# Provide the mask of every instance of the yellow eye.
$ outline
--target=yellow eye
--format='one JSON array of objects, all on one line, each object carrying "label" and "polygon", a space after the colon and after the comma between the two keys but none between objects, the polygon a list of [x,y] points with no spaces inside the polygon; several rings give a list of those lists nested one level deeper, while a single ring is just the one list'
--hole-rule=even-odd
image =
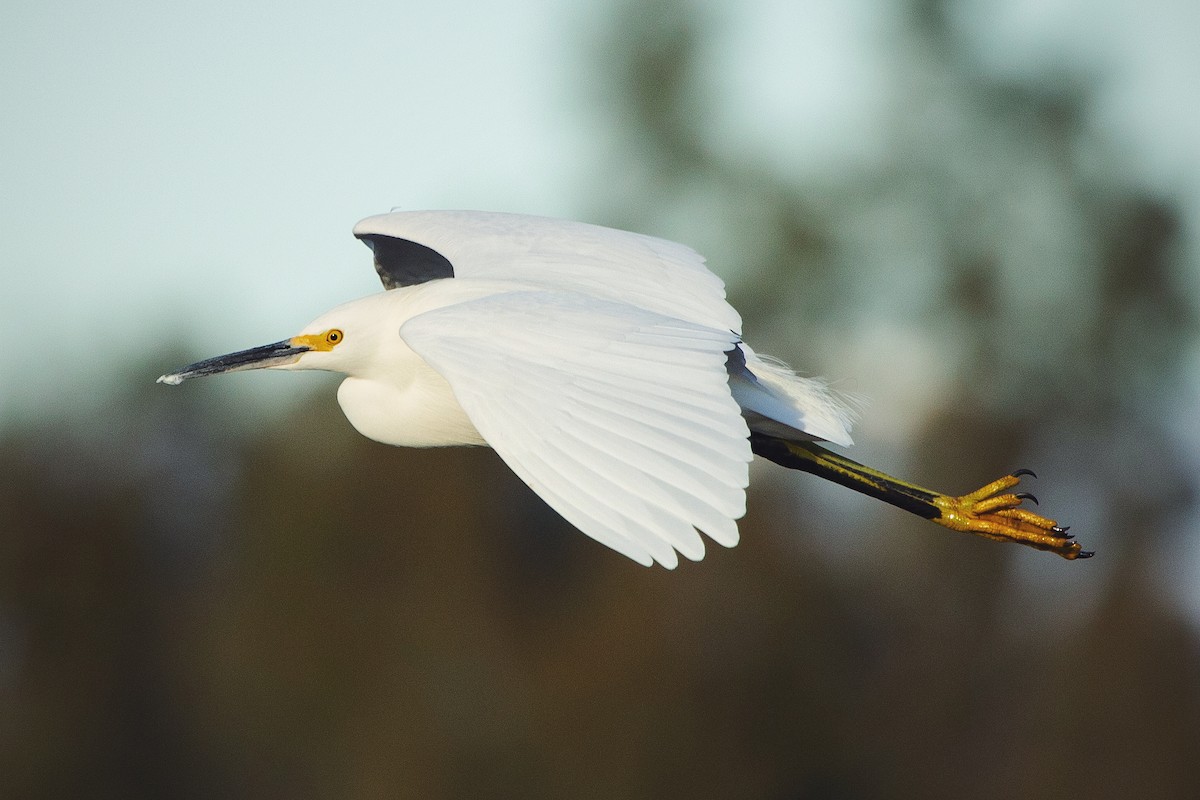
[{"label": "yellow eye", "polygon": [[326,343],[332,346],[341,342],[343,338],[343,332],[338,329],[331,329],[326,332],[324,338]]}]

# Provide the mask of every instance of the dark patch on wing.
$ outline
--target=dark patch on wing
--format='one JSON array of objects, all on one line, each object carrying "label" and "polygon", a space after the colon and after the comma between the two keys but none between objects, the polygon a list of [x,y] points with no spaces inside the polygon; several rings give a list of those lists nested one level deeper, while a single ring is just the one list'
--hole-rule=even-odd
[{"label": "dark patch on wing", "polygon": [[725,352],[727,357],[726,364],[727,375],[744,375],[756,380],[756,377],[747,369],[745,353],[741,348],[741,342],[737,342],[731,350]]},{"label": "dark patch on wing", "polygon": [[374,265],[386,289],[413,285],[437,279],[454,277],[453,266],[443,255],[428,247],[409,240],[377,234],[356,234],[374,252]]}]

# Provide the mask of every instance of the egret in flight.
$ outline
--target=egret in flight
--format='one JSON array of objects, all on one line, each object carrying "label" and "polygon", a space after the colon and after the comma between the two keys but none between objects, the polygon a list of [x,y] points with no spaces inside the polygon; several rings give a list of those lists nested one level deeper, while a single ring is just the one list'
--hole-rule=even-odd
[{"label": "egret in flight", "polygon": [[1091,556],[1057,523],[1020,506],[1033,496],[1013,490],[1028,470],[1018,470],[963,496],[951,496],[916,486],[850,460],[820,444],[850,445],[851,410],[827,385],[757,355],[741,338],[741,316],[726,300],[723,283],[691,248],[661,239],[582,223],[503,213],[430,211],[389,213],[362,220],[353,234],[371,248],[385,291],[335,307],[286,340],[194,363],[157,380],[171,385],[202,376],[247,369],[324,370],[343,373],[337,399],[350,423],[364,436],[392,446],[488,445],[546,502],[581,531],[641,564],[675,568],[679,554],[696,561],[705,554],[701,532],[726,548],[737,544],[752,455],[826,478],[952,529],[996,540],[1016,542],[1073,559]]}]

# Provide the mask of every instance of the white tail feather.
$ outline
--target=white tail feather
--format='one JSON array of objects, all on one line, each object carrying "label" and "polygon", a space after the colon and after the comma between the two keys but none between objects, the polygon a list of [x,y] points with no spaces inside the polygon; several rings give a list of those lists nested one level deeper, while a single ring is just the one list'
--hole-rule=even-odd
[{"label": "white tail feather", "polygon": [[786,439],[801,440],[819,439],[846,446],[852,444],[850,429],[856,417],[855,399],[835,393],[824,380],[799,376],[782,362],[758,356],[744,343],[739,345],[743,358],[730,357],[728,365],[730,386],[734,399],[740,404],[750,430]]}]

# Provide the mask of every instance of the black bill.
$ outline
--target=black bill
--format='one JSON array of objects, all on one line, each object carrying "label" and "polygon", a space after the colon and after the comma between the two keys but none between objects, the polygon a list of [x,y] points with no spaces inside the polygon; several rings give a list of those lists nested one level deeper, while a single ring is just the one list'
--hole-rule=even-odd
[{"label": "black bill", "polygon": [[204,360],[189,365],[176,372],[160,376],[156,382],[172,385],[177,385],[187,379],[228,372],[271,367],[294,363],[302,354],[311,350],[307,345],[295,345],[290,339]]}]

